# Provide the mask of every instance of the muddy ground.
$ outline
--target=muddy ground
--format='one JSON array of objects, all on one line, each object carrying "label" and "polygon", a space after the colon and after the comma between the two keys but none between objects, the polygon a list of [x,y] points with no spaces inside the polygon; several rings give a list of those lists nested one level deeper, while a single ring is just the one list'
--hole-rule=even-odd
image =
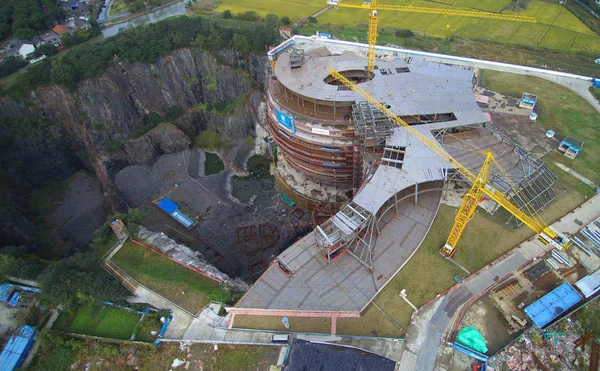
[{"label": "muddy ground", "polygon": [[[309,215],[304,215],[300,222],[290,215],[294,209],[287,206],[280,198],[271,179],[254,179],[244,192],[253,191],[264,203],[239,202],[231,193],[231,183],[232,173],[227,169],[217,174],[204,176],[205,153],[199,150],[188,150],[183,152],[161,156],[152,166],[129,166],[117,174],[115,181],[131,207],[140,207],[146,214],[144,225],[150,230],[164,233],[178,242],[202,253],[205,259],[230,276],[240,277],[248,282],[253,282],[279,253],[310,230]],[[258,225],[268,223],[277,228],[279,237],[272,246],[247,255],[241,242],[236,241],[236,227]],[[178,204],[183,212],[197,220],[197,224],[189,230],[185,228],[159,209],[154,203],[166,196]],[[243,168],[250,155],[250,146],[245,144],[229,152],[228,159]],[[259,262],[251,267],[249,262]]]}]

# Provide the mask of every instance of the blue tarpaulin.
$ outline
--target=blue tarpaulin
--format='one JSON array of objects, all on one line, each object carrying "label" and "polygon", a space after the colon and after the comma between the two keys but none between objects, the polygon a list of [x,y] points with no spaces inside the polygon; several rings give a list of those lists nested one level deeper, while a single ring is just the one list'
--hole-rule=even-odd
[{"label": "blue tarpaulin", "polygon": [[5,302],[7,302],[11,296],[14,290],[14,285],[13,285],[6,283],[1,285],[0,286],[0,301]]},{"label": "blue tarpaulin", "polygon": [[179,210],[179,206],[174,202],[168,198],[164,198],[158,202],[157,206],[181,224],[188,228],[194,225],[194,221],[189,217],[183,213]]},{"label": "blue tarpaulin", "polygon": [[17,330],[13,336],[9,340],[0,355],[0,370],[5,371],[11,371],[17,369],[21,364],[33,344],[36,334],[35,329],[29,326],[23,326]]},{"label": "blue tarpaulin", "polygon": [[582,296],[572,287],[570,283],[566,282],[561,285],[532,304],[524,309],[524,310],[527,315],[537,327],[542,328],[572,307],[582,299]]},{"label": "blue tarpaulin", "polygon": [[15,291],[11,297],[8,302],[8,305],[13,307],[17,305],[18,302],[20,297],[20,293],[19,291]]},{"label": "blue tarpaulin", "polygon": [[158,202],[158,207],[160,208],[165,212],[169,214],[173,213],[175,211],[179,208],[177,204],[168,198],[164,198]]}]

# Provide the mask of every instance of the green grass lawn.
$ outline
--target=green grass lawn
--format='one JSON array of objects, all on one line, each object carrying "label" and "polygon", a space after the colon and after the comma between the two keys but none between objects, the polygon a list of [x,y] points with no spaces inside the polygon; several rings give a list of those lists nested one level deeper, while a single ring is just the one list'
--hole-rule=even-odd
[{"label": "green grass lawn", "polygon": [[553,156],[552,158],[573,169],[596,183],[600,185],[600,133],[598,126],[600,115],[593,107],[578,95],[567,88],[547,80],[528,76],[492,71],[485,71],[483,78],[483,86],[488,89],[515,97],[520,97],[524,91],[535,93],[538,97],[538,104],[536,108],[541,112],[537,122],[542,128],[554,130],[560,139],[570,135],[585,142],[583,149],[576,159],[572,160],[562,156]]},{"label": "green grass lawn", "polygon": [[[541,47],[565,51],[597,51],[600,47],[600,37],[587,27],[565,8],[561,6],[542,1],[533,1],[528,5],[527,9],[518,14],[532,16],[537,19],[537,23],[522,23],[506,20],[489,20],[474,18],[405,12],[398,12],[390,10],[383,10],[379,12],[379,28],[390,27],[423,32],[428,36],[441,37],[447,37],[453,35],[465,38],[490,40],[533,47]],[[319,25],[325,25],[329,24],[350,26],[363,25],[368,22],[368,12],[361,9],[333,8],[318,17]],[[458,1],[456,10],[468,7],[485,11],[498,12],[507,7],[510,1],[483,0],[485,1]],[[408,1],[406,3],[418,7],[441,8],[454,8],[446,2]],[[390,0],[379,2],[383,4],[406,5],[396,1]],[[586,36],[578,42],[573,43],[577,35]],[[514,13],[509,9],[505,9],[504,14]]]},{"label": "green grass lawn", "polygon": [[572,45],[578,33],[553,27],[549,29],[549,30],[539,44],[540,47],[555,49],[563,51],[570,51]]},{"label": "green grass lawn", "polygon": [[[236,315],[233,327],[238,328],[263,329],[266,330],[287,331],[281,321],[283,317],[265,316],[256,316]],[[331,330],[331,318],[325,318],[292,317],[288,316],[291,328],[290,331],[297,332],[307,332],[329,334]]]},{"label": "green grass lawn", "polygon": [[571,47],[570,52],[586,52],[590,53],[591,52],[596,53],[600,52],[600,40],[596,37],[583,34],[578,34],[574,41]]},{"label": "green grass lawn", "polygon": [[141,315],[136,313],[108,306],[88,305],[80,308],[75,314],[65,313],[61,314],[62,317],[57,325],[62,325],[63,331],[96,336],[126,340],[130,338],[139,322]]},{"label": "green grass lawn", "polygon": [[[142,284],[193,313],[197,312],[212,300],[220,301],[221,295],[221,290],[218,283],[192,270],[178,264],[162,256],[128,240],[111,260]],[[223,301],[228,302],[232,301],[232,295],[227,291],[223,289]]]},{"label": "green grass lawn", "polygon": [[519,28],[515,31],[508,41],[508,43],[530,46],[536,47],[542,40],[550,28],[550,26],[538,23],[522,23]]},{"label": "green grass lawn", "polygon": [[213,10],[220,13],[226,10],[230,10],[234,14],[242,13],[246,11],[256,11],[260,16],[265,16],[270,13],[274,13],[280,17],[287,16],[294,20],[305,18],[313,14],[327,6],[327,2],[324,0],[239,0],[222,0],[214,3],[218,6]]}]

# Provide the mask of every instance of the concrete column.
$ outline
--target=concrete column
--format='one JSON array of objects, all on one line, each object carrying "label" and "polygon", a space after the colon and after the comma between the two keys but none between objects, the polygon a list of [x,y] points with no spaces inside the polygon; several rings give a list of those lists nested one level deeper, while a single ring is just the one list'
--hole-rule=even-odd
[{"label": "concrete column", "polygon": [[415,204],[419,203],[418,202],[418,183],[416,183],[415,186]]}]

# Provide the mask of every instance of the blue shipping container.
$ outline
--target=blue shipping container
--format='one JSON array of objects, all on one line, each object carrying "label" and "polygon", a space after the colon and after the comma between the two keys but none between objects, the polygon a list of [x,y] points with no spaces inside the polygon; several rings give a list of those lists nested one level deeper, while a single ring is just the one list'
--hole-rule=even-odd
[{"label": "blue shipping container", "polygon": [[174,219],[181,224],[187,228],[194,226],[194,221],[189,217],[180,211],[178,205],[168,198],[164,198],[158,202],[157,206],[162,210],[168,214]]},{"label": "blue shipping container", "polygon": [[542,328],[561,315],[580,301],[582,297],[567,281],[532,304],[524,309],[524,310],[527,315],[538,328]]},{"label": "blue shipping container", "polygon": [[17,369],[21,364],[34,343],[36,333],[35,329],[29,326],[22,326],[9,340],[0,355],[0,370],[5,371],[11,371]]}]

